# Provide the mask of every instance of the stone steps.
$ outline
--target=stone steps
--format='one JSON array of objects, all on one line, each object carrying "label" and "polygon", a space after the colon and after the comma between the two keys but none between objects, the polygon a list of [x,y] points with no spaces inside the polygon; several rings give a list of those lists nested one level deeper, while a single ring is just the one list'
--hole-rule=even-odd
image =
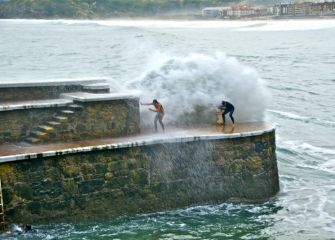
[{"label": "stone steps", "polygon": [[85,108],[81,105],[77,104],[72,104],[68,106],[68,108],[75,111],[82,110]]},{"label": "stone steps", "polygon": [[38,129],[39,130],[43,132],[50,133],[51,133],[55,130],[54,127],[50,126],[46,126],[48,125],[44,126],[39,126]]},{"label": "stone steps", "polygon": [[60,112],[63,114],[68,115],[74,114],[74,111],[70,110],[64,110]]},{"label": "stone steps", "polygon": [[61,125],[61,123],[59,122],[54,121],[50,121],[46,123],[48,124],[46,125],[53,127],[55,127]]},{"label": "stone steps", "polygon": [[47,132],[39,131],[33,131],[31,134],[31,136],[40,140],[42,140],[46,138],[48,134]]},{"label": "stone steps", "polygon": [[66,122],[68,119],[68,117],[64,116],[55,116],[54,119],[55,120],[61,123]]},{"label": "stone steps", "polygon": [[33,137],[30,137],[26,139],[25,142],[28,143],[34,144],[42,142],[38,139]]},{"label": "stone steps", "polygon": [[61,125],[66,123],[72,115],[79,111],[84,109],[84,107],[78,104],[71,104],[65,109],[58,112],[56,116],[54,116],[51,120],[47,122],[43,125],[38,126],[36,130],[32,132],[31,133],[25,140],[25,143],[31,144],[35,144],[40,143],[47,140],[49,136],[57,131],[57,130]]}]

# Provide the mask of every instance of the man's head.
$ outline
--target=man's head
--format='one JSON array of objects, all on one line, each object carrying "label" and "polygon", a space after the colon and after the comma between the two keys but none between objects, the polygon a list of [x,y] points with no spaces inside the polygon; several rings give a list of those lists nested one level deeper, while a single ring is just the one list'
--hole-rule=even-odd
[{"label": "man's head", "polygon": [[158,102],[155,98],[153,101],[153,104],[158,104]]},{"label": "man's head", "polygon": [[29,224],[25,224],[24,226],[24,230],[23,228],[24,232],[32,231],[30,230],[32,230],[32,226]]}]

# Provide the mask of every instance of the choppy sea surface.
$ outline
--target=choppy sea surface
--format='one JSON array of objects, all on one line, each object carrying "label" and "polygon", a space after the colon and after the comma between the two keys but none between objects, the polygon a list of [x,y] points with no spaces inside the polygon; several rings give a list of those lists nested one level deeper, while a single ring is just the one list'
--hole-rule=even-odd
[{"label": "choppy sea surface", "polygon": [[[136,90],[144,98],[162,97],[168,104],[171,113],[176,113],[186,105],[190,108],[200,102],[209,105],[222,98],[228,98],[238,105],[237,119],[258,120],[262,118],[275,123],[277,127],[277,152],[281,190],[274,198],[263,204],[240,204],[224,203],[216,205],[194,206],[188,208],[150,214],[113,218],[103,221],[78,222],[33,226],[35,232],[18,236],[0,236],[0,239],[305,239],[335,239],[335,20],[232,21],[136,21],[116,20],[106,21],[42,20],[0,20],[0,83],[58,79],[111,78],[111,87],[118,91]],[[173,101],[167,97],[173,95]]]}]

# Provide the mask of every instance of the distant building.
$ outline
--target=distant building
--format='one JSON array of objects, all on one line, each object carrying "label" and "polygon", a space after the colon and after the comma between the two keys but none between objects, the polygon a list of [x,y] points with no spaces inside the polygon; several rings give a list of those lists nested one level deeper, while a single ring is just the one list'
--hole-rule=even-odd
[{"label": "distant building", "polygon": [[221,17],[223,11],[224,12],[225,12],[227,8],[230,8],[228,7],[209,7],[202,9],[202,15],[203,17],[212,18]]},{"label": "distant building", "polygon": [[242,17],[255,15],[255,9],[253,7],[247,6],[233,6],[235,7],[231,7],[231,8],[228,12],[228,16],[233,17],[238,17],[236,18]]},{"label": "distant building", "polygon": [[244,6],[233,6],[231,7],[216,7],[204,8],[202,11],[202,15],[203,17],[212,18],[239,18],[253,16],[262,16],[267,14],[268,10],[265,8],[260,7]]},{"label": "distant building", "polygon": [[331,1],[333,2],[320,2],[316,3],[312,2],[290,3],[283,3],[277,4],[273,6],[273,15],[278,16],[320,16],[335,15],[335,1]]},{"label": "distant building", "polygon": [[284,3],[283,4],[282,3],[274,5],[273,10],[273,15],[278,15],[276,16],[283,15],[288,15],[288,9],[290,4]]},{"label": "distant building", "polygon": [[295,16],[299,16],[310,15],[311,9],[311,2],[302,2],[304,3],[299,3],[289,4],[288,7],[288,15]]},{"label": "distant building", "polygon": [[202,9],[202,16],[208,18],[234,18],[253,17],[270,15],[271,16],[281,16],[288,17],[293,16],[293,17],[316,16],[330,16],[335,15],[335,0],[330,1],[322,2],[310,2],[310,1],[295,3],[280,3],[275,5],[271,8],[266,9],[262,7],[246,6],[217,7],[210,7]]},{"label": "distant building", "polygon": [[331,2],[313,3],[311,5],[311,15],[321,15],[319,16],[328,15],[335,15],[335,1],[333,1]]}]

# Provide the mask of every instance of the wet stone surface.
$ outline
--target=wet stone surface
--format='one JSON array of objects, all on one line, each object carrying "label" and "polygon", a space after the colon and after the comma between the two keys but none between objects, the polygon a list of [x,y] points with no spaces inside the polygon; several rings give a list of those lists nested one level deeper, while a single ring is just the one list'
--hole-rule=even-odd
[{"label": "wet stone surface", "polygon": [[68,101],[64,100],[66,104],[62,104],[46,106],[45,104],[40,108],[31,107],[25,108],[14,108],[10,111],[0,111],[0,144],[13,143],[18,143],[26,140],[31,137],[40,143],[57,142],[68,142],[89,139],[124,136],[139,133],[139,108],[138,99],[133,98],[127,99],[119,99],[108,101],[100,101],[80,103],[76,109],[70,108]]},{"label": "wet stone surface", "polygon": [[[19,154],[42,153],[48,151],[52,151],[61,153],[61,151],[65,151],[68,149],[78,149],[88,147],[94,148],[98,146],[107,146],[110,144],[122,145],[124,143],[132,144],[149,142],[159,140],[165,140],[186,138],[198,136],[209,136],[222,138],[226,138],[227,143],[231,141],[230,138],[239,137],[244,134],[267,131],[271,130],[274,127],[270,124],[262,122],[256,123],[241,123],[237,124],[233,128],[230,124],[225,127],[220,126],[218,127],[213,126],[192,128],[168,128],[164,134],[160,132],[156,133],[151,129],[141,129],[141,133],[133,134],[128,137],[98,138],[89,140],[81,140],[62,143],[51,143],[32,145],[18,143],[14,144],[6,144],[0,145],[0,156],[7,156]],[[140,129],[134,128],[137,132]]]},{"label": "wet stone surface", "polygon": [[[40,157],[33,159],[0,163],[0,175],[3,185],[6,216],[9,222],[27,221],[31,223],[81,220],[86,219],[96,219],[122,215],[167,210],[202,203],[224,202],[230,199],[255,202],[262,201],[276,194],[279,189],[277,163],[275,151],[275,131],[267,125],[259,123],[251,125],[237,125],[234,133],[226,133],[221,129],[205,128],[174,130],[170,129],[165,135],[148,133],[131,137],[85,141],[63,144],[53,144],[30,147],[11,146],[17,150],[29,152],[38,152],[82,146],[128,142],[128,145],[118,148],[97,150],[58,155],[51,157]],[[0,154],[8,154],[12,151],[17,152],[12,149],[1,146]],[[137,142],[147,143],[137,147],[129,141]],[[190,141],[180,141],[188,137]]]}]

